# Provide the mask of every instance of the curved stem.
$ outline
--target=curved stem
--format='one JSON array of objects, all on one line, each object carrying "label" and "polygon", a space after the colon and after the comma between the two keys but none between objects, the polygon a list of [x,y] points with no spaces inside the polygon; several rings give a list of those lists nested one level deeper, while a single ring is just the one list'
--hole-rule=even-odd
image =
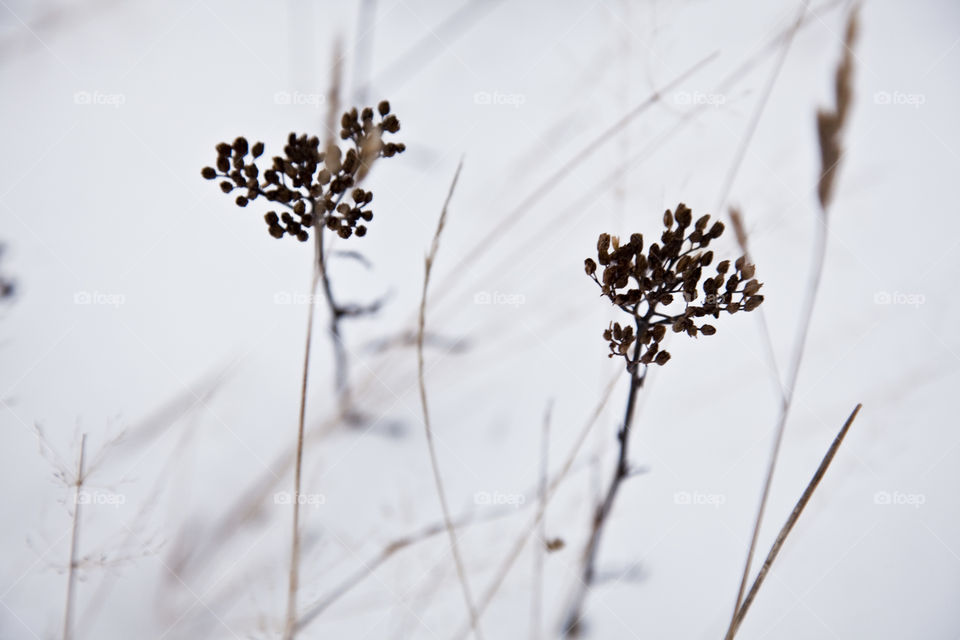
[{"label": "curved stem", "polygon": [[462,159],[456,171],[440,216],[430,251],[425,260],[425,270],[422,294],[419,311],[417,342],[418,383],[427,444],[435,486],[441,507],[444,523],[449,537],[450,547],[463,593],[464,601],[470,617],[470,624],[476,638],[482,639],[478,615],[467,579],[464,565],[461,555],[439,467],[428,405],[425,381],[425,365],[423,353],[427,296],[432,268],[439,246],[439,241],[444,225],[448,209],[462,166]]},{"label": "curved stem", "polygon": [[334,350],[334,383],[341,412],[345,415],[349,414],[348,360],[340,329],[340,321],[344,314],[341,308],[337,304],[334,298],[326,263],[323,234],[326,228],[323,224],[318,224],[315,231],[317,260],[316,269],[319,275],[323,293],[330,313],[329,330]]}]

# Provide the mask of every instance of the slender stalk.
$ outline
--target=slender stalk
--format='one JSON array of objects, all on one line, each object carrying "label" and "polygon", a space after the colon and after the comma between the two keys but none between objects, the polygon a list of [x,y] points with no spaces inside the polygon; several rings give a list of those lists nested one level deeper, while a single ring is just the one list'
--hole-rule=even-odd
[{"label": "slender stalk", "polygon": [[819,110],[817,116],[818,131],[821,156],[821,170],[818,183],[819,214],[816,219],[819,226],[813,249],[812,269],[795,341],[791,364],[782,399],[782,403],[761,496],[734,610],[726,638],[732,638],[744,594],[778,459],[783,437],[798,379],[824,266],[828,233],[828,216],[835,189],[836,171],[842,157],[841,138],[844,133],[852,97],[853,46],[858,32],[858,8],[855,4],[848,16],[844,41],[844,51],[835,72],[835,104],[833,110]]},{"label": "slender stalk", "polygon": [[[317,225],[315,234],[316,240],[317,268],[320,278],[321,288],[330,313],[329,330],[334,350],[334,384],[341,412],[348,416],[350,409],[350,402],[348,360],[340,328],[340,322],[344,315],[343,309],[336,302],[333,295],[327,267],[324,245],[324,237],[325,226]],[[311,291],[316,292],[316,283]]]},{"label": "slender stalk", "polygon": [[[595,576],[595,565],[603,532],[622,482],[629,476],[628,449],[637,396],[645,378],[646,368],[638,363],[641,345],[638,340],[634,350],[633,366],[631,370],[630,385],[622,427],[618,433],[620,444],[617,462],[609,485],[603,500],[596,510],[593,518],[590,536],[584,552],[583,561],[583,572],[562,627],[563,635],[575,637],[579,634],[583,608],[587,594]],[[639,335],[641,324],[646,321],[638,318],[637,323]]]},{"label": "slender stalk", "polygon": [[75,607],[75,591],[79,526],[81,514],[81,505],[80,494],[84,481],[84,468],[86,433],[82,434],[75,481],[74,507],[67,578],[67,588],[65,601],[64,622],[62,636],[63,640],[68,640],[72,637],[73,621],[73,615]]},{"label": "slender stalk", "polygon": [[425,260],[425,272],[419,314],[417,342],[418,380],[427,443],[434,480],[443,515],[444,523],[448,533],[450,545],[466,606],[470,615],[471,628],[478,639],[482,638],[478,616],[467,578],[448,504],[444,487],[440,473],[438,459],[434,442],[427,400],[425,381],[425,369],[423,353],[427,296],[432,266],[438,250],[440,237],[443,229],[448,209],[462,166],[462,159],[458,166],[440,216],[430,251]]},{"label": "slender stalk", "polygon": [[863,404],[857,404],[832,443],[814,474],[768,552],[767,557],[744,600],[735,615],[731,626],[726,635],[726,640],[733,639],[783,545],[823,477]]}]

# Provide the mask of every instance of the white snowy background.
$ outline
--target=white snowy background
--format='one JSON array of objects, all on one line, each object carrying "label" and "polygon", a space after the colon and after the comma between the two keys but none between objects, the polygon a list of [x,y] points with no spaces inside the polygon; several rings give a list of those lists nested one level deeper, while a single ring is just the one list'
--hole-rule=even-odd
[{"label": "white snowy background", "polygon": [[[658,234],[663,210],[679,203],[727,219],[717,202],[799,3],[564,2],[379,0],[354,3],[187,1],[147,2],[1,0],[0,5],[0,239],[7,247],[0,269],[17,280],[18,296],[0,310],[0,568],[0,639],[49,638],[61,635],[73,496],[54,473],[72,474],[85,432],[93,503],[81,513],[75,638],[277,638],[286,597],[290,512],[273,494],[290,490],[307,306],[276,303],[309,292],[311,245],[267,236],[261,202],[242,210],[199,174],[218,142],[244,135],[278,154],[289,131],[322,134],[336,40],[342,40],[345,102],[391,100],[408,152],[377,166],[368,181],[376,217],[367,236],[336,244],[365,254],[373,268],[342,259],[331,266],[338,296],[358,302],[389,292],[389,303],[377,317],[347,324],[353,383],[366,420],[354,426],[336,423],[325,313],[319,308],[310,386],[304,490],[323,499],[305,507],[301,608],[332,591],[394,541],[439,522],[416,388],[416,353],[409,345],[377,352],[378,342],[413,330],[428,244],[458,160],[465,158],[436,265],[427,323],[443,339],[427,351],[428,384],[443,476],[456,517],[477,516],[460,537],[473,591],[482,594],[534,514],[545,410],[551,405],[548,466],[556,474],[621,363],[607,359],[601,332],[616,316],[582,270],[600,232]],[[960,4],[879,0],[864,2],[855,54],[855,103],[832,212],[825,271],[759,548],[764,555],[840,426],[858,401],[865,406],[745,620],[739,638],[960,638],[960,436],[957,426],[960,125]],[[668,337],[672,362],[651,372],[639,404],[630,459],[644,471],[623,486],[600,551],[600,578],[587,603],[587,632],[594,638],[721,638],[733,605],[780,405],[756,314],[723,317],[713,338]],[[791,47],[729,196],[747,220],[779,369],[788,363],[807,282],[817,221],[815,109],[830,103],[848,5],[812,3]],[[532,620],[537,544],[528,545],[481,621],[487,638],[553,637],[573,585],[593,506],[613,464],[627,381],[621,370],[616,388],[547,512],[545,534],[566,544],[544,558],[542,621]],[[399,550],[307,627],[301,638],[453,638],[467,619],[445,535]],[[611,136],[596,137],[659,90],[660,99]],[[676,87],[662,89],[710,54],[716,54]],[[729,231],[717,250],[738,251]],[[551,177],[579,155],[575,170]]]}]

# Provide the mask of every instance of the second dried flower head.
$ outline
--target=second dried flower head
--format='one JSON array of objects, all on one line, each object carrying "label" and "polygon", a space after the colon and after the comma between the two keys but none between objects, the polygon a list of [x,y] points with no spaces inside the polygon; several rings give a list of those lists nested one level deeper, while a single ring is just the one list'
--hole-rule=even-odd
[{"label": "second dried flower head", "polygon": [[674,211],[667,210],[663,217],[664,230],[658,243],[650,244],[645,253],[643,235],[635,232],[626,243],[605,233],[598,237],[597,260],[585,259],[585,272],[600,286],[603,296],[632,318],[626,326],[614,321],[602,336],[609,342],[610,356],[624,357],[628,371],[635,371],[638,365],[665,364],[670,358],[670,353],[659,348],[669,326],[675,333],[686,332],[689,336],[713,335],[717,329],[704,321],[707,317],[718,318],[722,312],[753,311],[764,301],[759,292],[763,284],[754,278],[755,268],[743,255],[734,261],[724,260],[717,264],[712,275],[705,275],[705,269],[713,263],[714,253],[707,247],[724,233],[724,224],[718,221],[710,225],[710,215],[701,216],[694,223],[691,210],[681,202]]}]

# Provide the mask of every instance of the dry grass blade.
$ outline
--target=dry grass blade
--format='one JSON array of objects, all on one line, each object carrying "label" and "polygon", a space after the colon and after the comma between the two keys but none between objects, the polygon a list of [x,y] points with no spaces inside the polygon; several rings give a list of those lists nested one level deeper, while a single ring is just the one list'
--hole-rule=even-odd
[{"label": "dry grass blade", "polygon": [[482,638],[478,615],[471,593],[459,547],[439,467],[438,459],[434,442],[426,392],[424,359],[423,354],[427,297],[433,263],[439,248],[439,243],[454,190],[462,168],[462,159],[458,166],[440,216],[430,250],[425,260],[425,272],[419,313],[417,343],[418,373],[418,380],[426,437],[435,484],[443,515],[444,523],[448,533],[452,553],[463,592],[464,600],[470,616],[472,630],[477,638]]},{"label": "dry grass blade", "polygon": [[818,235],[814,245],[813,266],[794,347],[789,374],[785,386],[782,403],[755,523],[729,629],[733,630],[744,594],[777,463],[785,429],[797,383],[824,265],[828,232],[827,221],[827,207],[832,197],[834,172],[840,160],[840,136],[846,123],[852,92],[852,50],[857,30],[857,9],[853,8],[848,18],[843,56],[836,73],[836,110],[831,112],[821,109],[817,117],[822,160],[821,174],[818,183],[818,192],[821,208],[821,215],[817,221]]},{"label": "dry grass blade", "polygon": [[67,588],[65,602],[64,623],[62,636],[63,640],[68,640],[72,637],[73,621],[73,614],[75,607],[75,596],[78,540],[81,511],[81,493],[84,481],[84,471],[86,434],[82,434],[80,448],[74,485],[75,489],[74,496],[74,510],[71,534],[69,561],[67,576]]},{"label": "dry grass blade", "polygon": [[858,404],[852,412],[838,433],[817,469],[778,535],[768,553],[766,559],[752,585],[742,605],[736,613],[734,620],[726,636],[726,640],[732,640],[734,637],[765,579],[771,567],[787,538],[826,472],[863,404]]}]

